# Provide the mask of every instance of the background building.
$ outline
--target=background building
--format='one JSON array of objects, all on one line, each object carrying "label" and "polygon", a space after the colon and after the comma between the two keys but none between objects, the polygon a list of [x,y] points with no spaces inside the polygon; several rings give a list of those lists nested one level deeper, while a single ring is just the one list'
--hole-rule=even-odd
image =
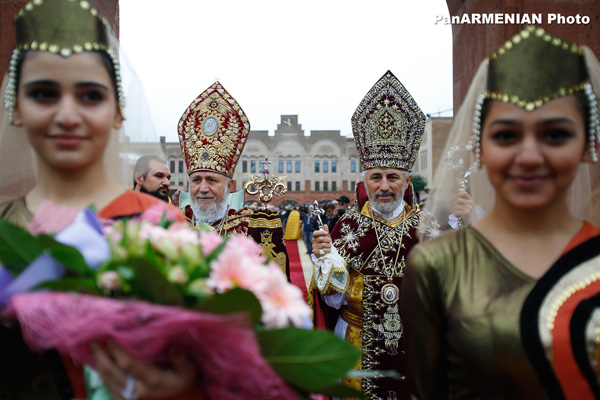
[{"label": "background building", "polygon": [[[233,177],[236,191],[243,190],[244,184],[252,179],[247,175],[255,176],[263,173],[266,159],[269,173],[280,177],[285,176],[287,191],[285,195],[273,198],[271,204],[277,206],[283,203],[297,205],[311,204],[316,200],[334,200],[345,194],[353,201],[355,184],[363,180],[363,172],[353,138],[342,136],[340,131],[311,131],[309,135],[305,135],[298,121],[298,115],[281,115],[281,119],[273,135],[269,136],[268,131],[251,131]],[[433,174],[442,156],[442,151],[452,123],[452,117],[435,117],[427,119],[425,132],[420,151],[414,166],[413,173],[423,176],[428,183],[432,182]],[[171,191],[181,190],[188,191],[188,173],[178,142],[166,142],[164,135],[161,139],[161,146],[171,173]],[[146,154],[150,151],[148,143],[130,143],[130,151],[134,154]],[[256,196],[246,195],[246,200],[258,200]]]},{"label": "background building", "polygon": [[[275,196],[270,204],[277,206],[283,202],[298,205],[310,204],[317,200],[333,200],[345,195],[353,200],[355,183],[362,180],[362,170],[353,139],[341,135],[340,131],[311,131],[309,135],[305,135],[298,121],[298,115],[282,115],[281,120],[272,136],[266,131],[251,131],[233,177],[236,191],[243,190],[244,184],[251,179],[247,174],[254,176],[263,173],[265,158],[269,160],[268,169],[269,173],[278,176],[286,176],[287,193],[283,196]],[[178,142],[167,142],[161,136],[161,144],[172,175],[171,182],[171,191],[180,190],[187,191],[188,177],[186,166]],[[130,143],[130,152],[144,154],[146,143]],[[246,200],[257,199],[257,196],[246,195]]]},{"label": "background building", "polygon": [[[453,117],[429,117],[426,122],[425,131],[417,159],[413,168],[413,175],[419,175],[423,177],[427,183],[427,188],[433,181],[433,176],[439,163],[443,161],[443,150],[453,121]],[[421,201],[426,200],[426,195],[421,194]]]}]

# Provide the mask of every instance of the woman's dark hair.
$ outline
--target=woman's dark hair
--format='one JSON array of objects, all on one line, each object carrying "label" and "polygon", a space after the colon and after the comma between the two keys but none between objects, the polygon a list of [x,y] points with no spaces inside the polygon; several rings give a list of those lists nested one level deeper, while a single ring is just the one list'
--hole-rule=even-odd
[{"label": "woman's dark hair", "polygon": [[[118,96],[116,76],[114,65],[110,56],[106,52],[102,51],[91,51],[100,55],[102,62],[107,70],[111,79],[112,84],[115,95],[115,99],[118,105]],[[19,83],[20,79],[20,75],[22,64],[26,56],[29,51],[20,51],[17,61],[16,84],[16,91],[18,92]]]}]

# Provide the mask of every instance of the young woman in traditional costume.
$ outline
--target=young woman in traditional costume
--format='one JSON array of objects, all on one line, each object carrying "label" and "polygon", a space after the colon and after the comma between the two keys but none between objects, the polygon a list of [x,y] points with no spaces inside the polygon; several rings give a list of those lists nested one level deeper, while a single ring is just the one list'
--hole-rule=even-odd
[{"label": "young woman in traditional costume", "polygon": [[[93,205],[101,218],[120,218],[139,214],[160,200],[148,195],[127,190],[118,182],[121,174],[118,141],[123,138],[123,125],[125,105],[115,39],[110,34],[110,24],[86,1],[56,0],[34,0],[20,9],[15,20],[17,36],[8,74],[4,84],[6,113],[2,132],[2,158],[2,175],[0,193],[4,200],[13,199],[0,205],[0,217],[25,228],[44,201],[79,209]],[[67,355],[50,352],[40,356],[29,353],[16,330],[2,326],[1,336],[0,399],[49,399],[86,397],[82,366],[75,366]],[[183,397],[200,396],[194,368],[181,352],[172,355],[173,368],[166,370],[136,362],[111,342],[104,347],[93,343],[97,367],[113,395],[132,398],[170,396],[187,390]]]},{"label": "young woman in traditional costume", "polygon": [[539,28],[530,26],[517,34],[481,65],[456,119],[447,144],[448,162],[439,169],[433,185],[435,190],[426,208],[442,217],[450,207],[448,202],[466,176],[475,201],[487,214],[471,226],[452,231],[414,249],[409,256],[402,293],[402,316],[406,336],[410,392],[413,399],[483,398],[572,399],[599,399],[598,345],[600,276],[600,228],[582,219],[583,206],[591,193],[590,166],[598,159],[598,92],[600,88],[600,65],[590,50],[564,41]]}]

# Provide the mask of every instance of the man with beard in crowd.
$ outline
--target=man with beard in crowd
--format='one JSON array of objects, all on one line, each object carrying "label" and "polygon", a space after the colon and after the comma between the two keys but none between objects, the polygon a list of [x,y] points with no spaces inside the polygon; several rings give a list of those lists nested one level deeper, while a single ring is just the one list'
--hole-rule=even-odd
[{"label": "man with beard in crowd", "polygon": [[169,202],[168,192],[170,187],[171,174],[165,161],[158,156],[154,155],[146,155],[139,157],[134,168],[133,181],[133,191],[136,191],[149,194],[164,201]]},{"label": "man with beard in crowd", "polygon": [[247,207],[237,210],[230,207],[228,196],[235,188],[235,183],[232,179],[237,163],[245,145],[250,129],[249,121],[237,102],[222,86],[219,82],[216,82],[195,99],[181,117],[178,128],[180,144],[189,175],[189,191],[191,204],[185,207],[184,214],[194,227],[206,223],[221,235],[236,233],[252,237],[263,249],[262,254],[282,267],[289,279],[289,264],[283,236],[282,223],[277,213],[262,209],[254,211]]}]

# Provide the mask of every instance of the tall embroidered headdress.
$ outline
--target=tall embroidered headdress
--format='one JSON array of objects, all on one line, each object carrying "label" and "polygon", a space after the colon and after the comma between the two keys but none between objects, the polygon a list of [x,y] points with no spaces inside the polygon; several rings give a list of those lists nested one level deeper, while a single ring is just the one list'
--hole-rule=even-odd
[{"label": "tall embroidered headdress", "polygon": [[5,97],[5,106],[9,113],[9,120],[12,125],[16,97],[17,81],[17,73],[20,54],[24,51],[45,51],[66,57],[87,51],[102,51],[108,54],[114,65],[117,96],[121,114],[125,115],[124,110],[125,104],[120,75],[120,68],[116,51],[111,44],[111,27],[105,18],[85,0],[32,0],[20,9],[15,17],[16,33],[16,44],[12,54],[9,69],[9,77]]},{"label": "tall embroidered headdress", "polygon": [[245,145],[250,129],[250,125],[247,117],[237,102],[223,87],[219,82],[215,82],[195,99],[185,111],[178,124],[179,141],[189,174],[198,171],[213,171],[231,178],[235,171],[236,166]]},{"label": "tall embroidered headdress", "polygon": [[426,117],[410,94],[401,83],[391,72],[387,71],[368,92],[356,110],[351,120],[353,132],[362,167],[365,170],[373,168],[395,168],[407,171],[412,171],[421,143],[425,128]]},{"label": "tall embroidered headdress", "polygon": [[[481,125],[481,111],[483,103],[486,99],[496,100],[515,105],[527,111],[532,111],[552,100],[584,91],[588,99],[590,109],[588,125],[589,144],[600,143],[597,100],[592,87],[583,51],[578,45],[563,40],[536,26],[528,26],[505,43],[489,57],[486,88],[479,98],[474,117],[473,136],[470,146],[476,153],[476,163],[479,164]],[[593,161],[597,162],[595,146],[590,145],[590,154]]]}]

